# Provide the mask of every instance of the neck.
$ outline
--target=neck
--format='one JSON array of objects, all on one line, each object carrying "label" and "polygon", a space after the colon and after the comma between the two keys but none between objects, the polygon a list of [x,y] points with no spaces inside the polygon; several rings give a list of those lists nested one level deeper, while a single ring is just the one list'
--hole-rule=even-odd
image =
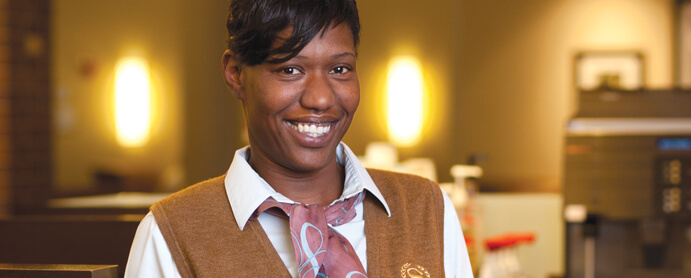
[{"label": "neck", "polygon": [[328,205],[340,197],[343,191],[345,176],[344,166],[340,165],[335,158],[326,165],[318,170],[307,172],[301,172],[292,170],[281,166],[269,160],[262,159],[260,155],[253,155],[250,153],[249,163],[252,167],[273,189],[292,200],[304,204],[311,204]]}]

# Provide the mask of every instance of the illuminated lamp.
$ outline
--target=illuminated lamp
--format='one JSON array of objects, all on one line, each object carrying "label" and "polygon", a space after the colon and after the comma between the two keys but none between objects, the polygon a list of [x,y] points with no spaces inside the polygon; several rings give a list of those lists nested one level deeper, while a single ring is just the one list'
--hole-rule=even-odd
[{"label": "illuminated lamp", "polygon": [[149,70],[146,61],[138,57],[126,57],[121,59],[117,64],[116,69],[114,97],[115,107],[115,122],[117,138],[117,142],[122,146],[127,147],[140,147],[144,145],[148,142],[150,136],[151,116],[151,90]]},{"label": "illuminated lamp", "polygon": [[424,107],[423,84],[423,80],[421,68],[419,61],[415,57],[409,56],[400,56],[392,59],[388,68],[386,94],[387,128],[389,141],[399,147],[410,147],[415,145],[420,141],[423,127],[423,111]]}]

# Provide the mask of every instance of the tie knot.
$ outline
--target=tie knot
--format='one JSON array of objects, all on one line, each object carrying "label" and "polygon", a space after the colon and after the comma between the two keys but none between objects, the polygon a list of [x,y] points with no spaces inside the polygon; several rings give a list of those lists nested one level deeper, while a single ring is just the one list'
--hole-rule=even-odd
[{"label": "tie knot", "polygon": [[313,278],[317,276],[324,277],[349,277],[357,273],[362,277],[366,277],[365,271],[354,249],[345,237],[332,228],[351,221],[356,215],[355,206],[363,201],[364,191],[357,195],[334,203],[328,206],[316,205],[281,203],[270,197],[259,206],[255,212],[255,217],[264,212],[282,217],[289,218],[289,222],[294,251],[298,265],[299,276]]},{"label": "tie knot", "polygon": [[355,206],[362,202],[364,195],[364,191],[356,195],[336,202],[328,206],[324,206],[317,204],[309,204],[293,203],[277,202],[274,198],[270,197],[259,206],[251,218],[256,219],[263,211],[276,216],[289,218],[297,217],[302,219],[321,220],[325,219],[325,222],[333,226],[338,226],[352,220],[356,215]]}]

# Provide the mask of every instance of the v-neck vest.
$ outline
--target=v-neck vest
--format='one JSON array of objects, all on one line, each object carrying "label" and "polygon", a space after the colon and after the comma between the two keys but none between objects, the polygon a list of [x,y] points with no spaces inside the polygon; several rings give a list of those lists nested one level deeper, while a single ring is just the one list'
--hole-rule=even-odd
[{"label": "v-neck vest", "polygon": [[[167,197],[153,205],[151,209],[176,265],[182,277],[290,277],[289,272],[257,220],[249,220],[242,231],[238,227],[225,191],[224,175],[199,183]],[[368,277],[444,277],[443,253],[444,202],[438,185],[421,177],[378,170],[368,169],[370,175],[385,199],[391,211],[391,218],[381,203],[369,193],[363,202],[367,248]]]}]

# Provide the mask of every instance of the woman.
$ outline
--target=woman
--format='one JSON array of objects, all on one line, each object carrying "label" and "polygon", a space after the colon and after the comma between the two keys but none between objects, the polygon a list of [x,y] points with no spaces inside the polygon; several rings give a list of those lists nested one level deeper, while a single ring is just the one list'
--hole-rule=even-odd
[{"label": "woman", "polygon": [[185,189],[155,204],[140,225],[134,240],[126,272],[127,277],[227,277],[393,277],[472,277],[466,249],[455,211],[449,200],[436,184],[420,177],[365,169],[352,152],[341,140],[349,127],[359,103],[359,85],[356,62],[360,26],[356,4],[351,0],[236,0],[231,3],[227,26],[229,33],[228,48],[223,55],[223,73],[229,89],[242,103],[251,146],[238,150],[226,174]]}]

